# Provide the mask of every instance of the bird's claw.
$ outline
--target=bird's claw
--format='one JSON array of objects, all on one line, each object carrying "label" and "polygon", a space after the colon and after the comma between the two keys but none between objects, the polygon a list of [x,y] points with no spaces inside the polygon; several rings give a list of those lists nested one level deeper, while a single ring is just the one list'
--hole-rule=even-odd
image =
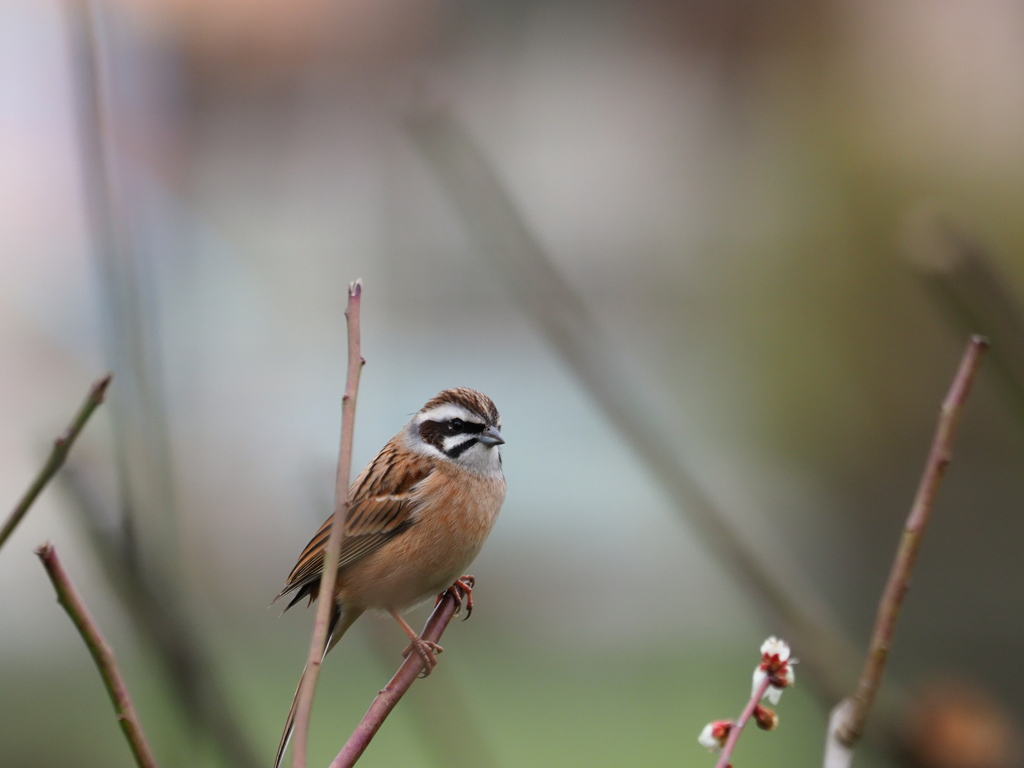
[{"label": "bird's claw", "polygon": [[439,644],[422,638],[417,636],[411,640],[410,644],[405,649],[402,653],[403,657],[408,657],[411,653],[415,651],[423,662],[425,666],[418,677],[424,678],[429,675],[437,663],[436,654],[443,652],[443,648]]},{"label": "bird's claw", "polygon": [[470,617],[473,607],[472,591],[475,584],[475,578],[471,575],[467,574],[458,578],[445,592],[438,596],[435,605],[440,602],[446,594],[451,594],[455,601],[456,607],[453,615],[458,615],[462,609],[464,599],[466,604],[466,613],[462,620],[464,621]]}]

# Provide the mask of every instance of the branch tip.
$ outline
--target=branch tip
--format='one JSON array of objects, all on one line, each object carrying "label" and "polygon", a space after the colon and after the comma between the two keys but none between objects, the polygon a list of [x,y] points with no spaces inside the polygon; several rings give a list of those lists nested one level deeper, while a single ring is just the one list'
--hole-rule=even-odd
[{"label": "branch tip", "polygon": [[0,529],[0,548],[5,543],[43,490],[64,463],[72,445],[86,425],[92,414],[103,401],[103,395],[111,379],[110,373],[93,383],[84,401],[68,426],[53,442],[49,455],[34,479]]},{"label": "branch tip", "polygon": [[112,380],[113,376],[113,372],[109,372],[94,383],[90,392],[90,399],[100,403],[104,401],[106,395],[106,391]]}]

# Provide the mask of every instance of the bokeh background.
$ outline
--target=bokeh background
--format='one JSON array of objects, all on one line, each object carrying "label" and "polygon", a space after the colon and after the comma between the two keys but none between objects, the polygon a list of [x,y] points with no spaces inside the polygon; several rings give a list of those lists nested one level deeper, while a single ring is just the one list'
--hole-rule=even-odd
[{"label": "bokeh background", "polygon": [[[788,629],[693,518],[693,508],[715,509],[813,618],[862,649],[944,394],[970,332],[988,332],[995,344],[971,399],[893,648],[886,700],[858,765],[900,765],[907,740],[942,747],[925,765],[991,768],[1020,764],[1018,727],[1024,708],[1024,338],[1019,311],[1024,282],[1024,7],[1011,0],[772,0],[711,2],[348,0],[122,0],[96,4],[1,0],[0,25],[0,506],[12,506],[94,377],[113,368],[114,385],[67,467],[0,554],[0,766],[131,765],[98,677],[31,550],[52,539],[117,652],[162,765],[269,766],[306,650],[313,613],[266,607],[331,504],[345,358],[343,307],[348,281],[364,279],[364,367],[356,434],[356,470],[432,395],[450,385],[486,391],[503,411],[508,497],[498,526],[472,570],[479,579],[473,620],[450,627],[439,669],[410,693],[359,764],[369,766],[711,766],[695,738],[706,721],[739,713],[762,638]],[[313,720],[311,765],[326,765],[396,664],[403,639],[389,621],[364,618],[326,663]],[[779,731],[745,735],[736,765],[815,764],[833,697],[798,667],[798,687],[782,699]],[[447,139],[470,154],[503,193],[499,201],[461,189]],[[517,214],[559,287],[529,271],[501,224]],[[693,481],[687,500],[653,474],[650,446]],[[590,342],[586,367],[557,332],[564,320]],[[858,659],[833,655],[834,678],[851,686]]]}]

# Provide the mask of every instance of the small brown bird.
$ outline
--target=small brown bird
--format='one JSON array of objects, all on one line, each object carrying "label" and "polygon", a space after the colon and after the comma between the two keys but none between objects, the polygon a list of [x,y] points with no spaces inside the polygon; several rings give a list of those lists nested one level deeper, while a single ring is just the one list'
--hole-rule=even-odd
[{"label": "small brown bird", "polygon": [[[426,675],[434,667],[440,646],[420,638],[401,616],[402,612],[457,584],[468,598],[467,613],[472,604],[469,583],[459,578],[478,553],[495,521],[506,493],[499,448],[502,443],[500,416],[493,402],[483,394],[468,388],[447,389],[428,401],[414,417],[378,454],[349,487],[349,502],[325,657],[359,616],[369,609],[385,610],[403,627],[411,642],[405,653],[415,651],[424,659]],[[317,599],[331,521],[330,517],[306,546],[277,598],[296,592],[286,609],[308,596],[310,604]],[[293,729],[298,690],[276,755],[279,768]]]}]

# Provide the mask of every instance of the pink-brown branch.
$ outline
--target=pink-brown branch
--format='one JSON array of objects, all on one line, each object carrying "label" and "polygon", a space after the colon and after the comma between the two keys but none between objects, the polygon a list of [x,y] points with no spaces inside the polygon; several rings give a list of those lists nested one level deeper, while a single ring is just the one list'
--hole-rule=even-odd
[{"label": "pink-brown branch", "polygon": [[36,550],[55,588],[60,605],[64,608],[81,635],[102,677],[114,706],[117,717],[139,768],[157,768],[157,763],[146,741],[140,722],[117,664],[112,650],[106,642],[87,608],[75,589],[62,565],[52,544],[46,542]]},{"label": "pink-brown branch", "polygon": [[728,768],[733,751],[745,726],[752,716],[759,703],[766,693],[771,683],[770,675],[765,675],[754,690],[751,697],[740,716],[730,730],[725,744],[724,744],[715,768]]},{"label": "pink-brown branch", "polygon": [[342,547],[345,521],[349,504],[348,493],[351,465],[356,401],[361,370],[365,362],[361,356],[360,315],[362,285],[358,279],[349,286],[347,307],[345,313],[348,331],[348,362],[345,392],[343,396],[341,441],[337,466],[335,508],[325,554],[319,592],[320,599],[317,607],[306,670],[301,680],[295,719],[292,768],[305,768],[309,721],[316,684],[326,645],[337,575],[337,567]]},{"label": "pink-brown branch", "polygon": [[964,405],[988,344],[982,336],[973,336],[970,341],[949,391],[942,405],[936,431],[922,477],[902,535],[890,575],[880,602],[870,646],[855,694],[848,702],[842,702],[838,711],[846,715],[833,717],[829,737],[830,743],[834,738],[848,749],[860,739],[869,713],[880,686],[900,609],[910,584],[910,579],[925,529],[929,520],[940,483],[951,459],[953,442]]},{"label": "pink-brown branch", "polygon": [[[423,660],[418,653],[409,653],[405,661],[390,681],[379,693],[343,748],[332,762],[329,768],[351,768],[363,753],[385,720],[424,668]],[[424,640],[437,643],[458,609],[459,600],[450,588],[443,596],[429,618],[420,636]]]}]

